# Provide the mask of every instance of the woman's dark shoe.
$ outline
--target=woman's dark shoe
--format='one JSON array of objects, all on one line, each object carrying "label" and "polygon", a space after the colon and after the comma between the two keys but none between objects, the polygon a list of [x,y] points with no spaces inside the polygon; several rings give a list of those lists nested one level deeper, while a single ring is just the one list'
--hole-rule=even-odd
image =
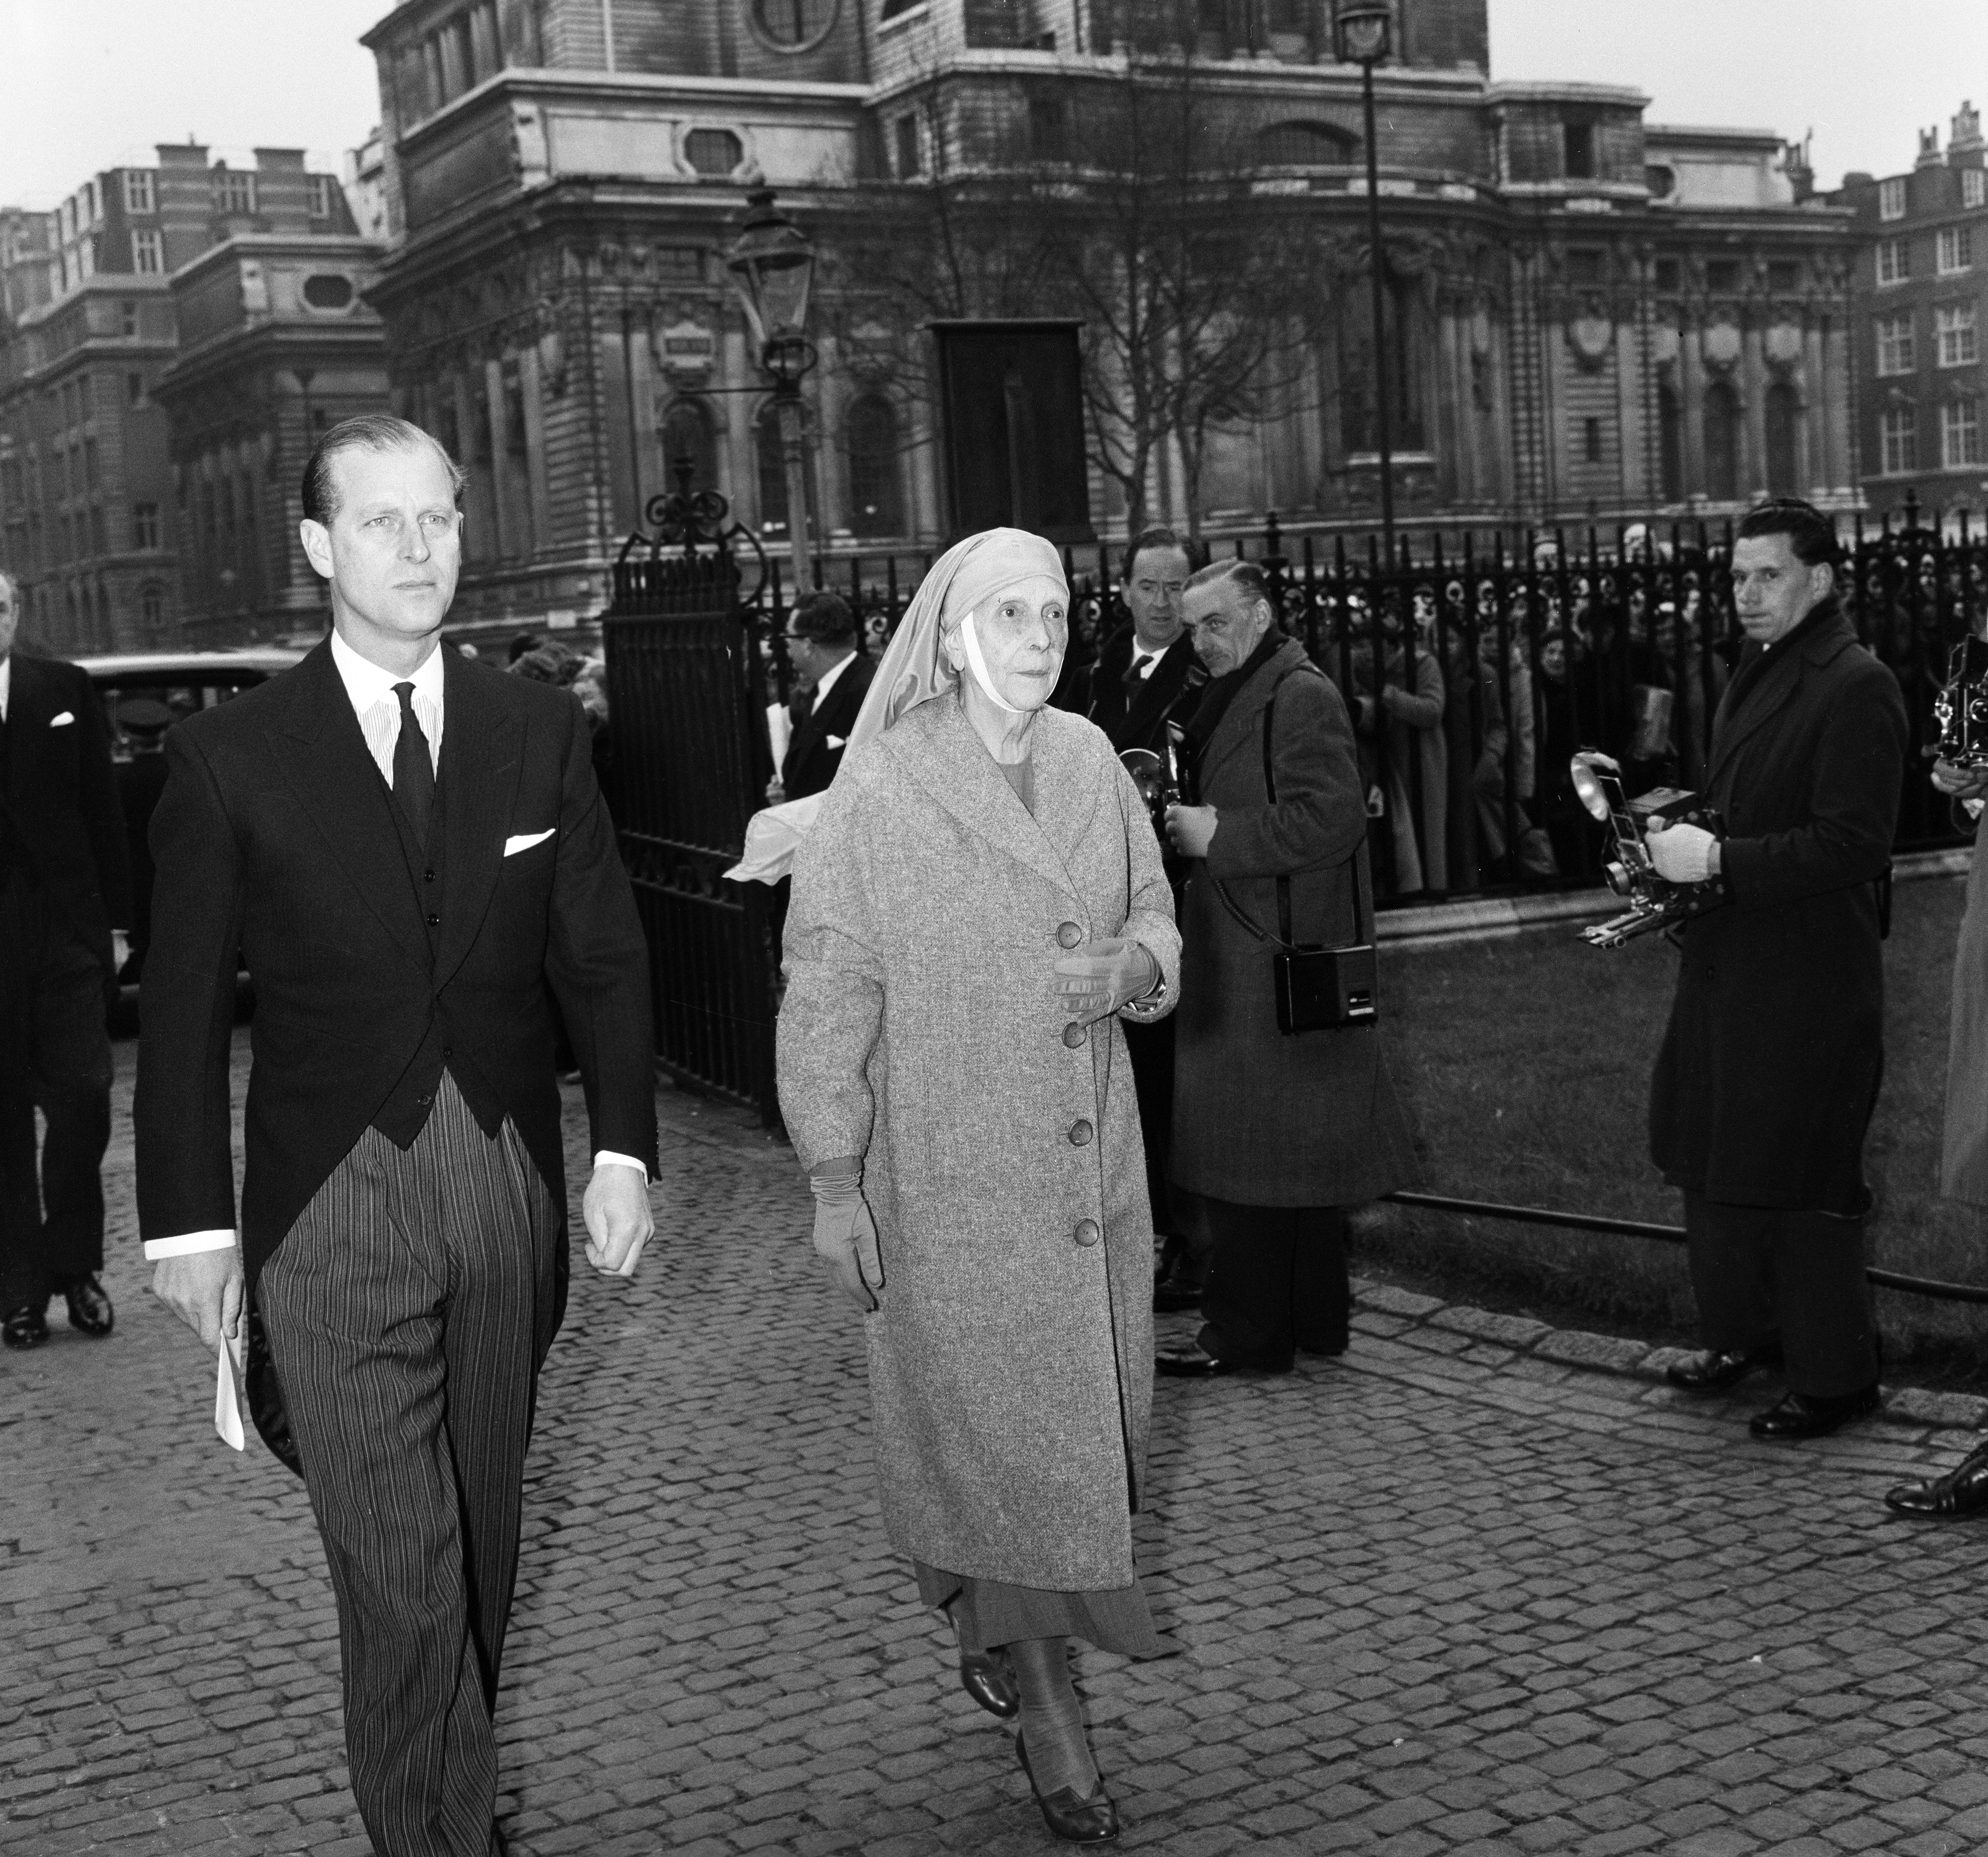
[{"label": "woman's dark shoe", "polygon": [[1904,1483],[1890,1490],[1885,1498],[1887,1506],[1898,1514],[1922,1517],[1955,1517],[1971,1516],[1988,1510],[1988,1443],[1977,1447],[1955,1468],[1939,1477]]},{"label": "woman's dark shoe", "polygon": [[100,1338],[110,1334],[114,1325],[114,1314],[111,1302],[94,1274],[86,1274],[64,1289],[70,1327],[87,1335]]},{"label": "woman's dark shoe", "polygon": [[1665,1370],[1668,1383],[1687,1392],[1706,1394],[1727,1390],[1756,1369],[1771,1364],[1765,1357],[1751,1352],[1709,1350],[1685,1362],[1675,1363]]},{"label": "woman's dark shoe", "polygon": [[32,1305],[25,1305],[8,1311],[0,1322],[0,1340],[8,1348],[26,1349],[42,1345],[49,1338],[44,1309]]},{"label": "woman's dark shoe", "polygon": [[1849,1395],[1824,1398],[1788,1392],[1777,1405],[1751,1419],[1750,1429],[1755,1436],[1768,1439],[1798,1439],[1827,1436],[1847,1423],[1875,1412],[1881,1402],[1880,1384],[1875,1380],[1866,1387]]},{"label": "woman's dark shoe", "polygon": [[1004,1661],[990,1655],[971,1653],[961,1649],[958,1664],[962,1686],[980,1707],[1002,1720],[1013,1719],[1019,1710],[1019,1695]]},{"label": "woman's dark shoe", "polygon": [[1100,1780],[1097,1791],[1087,1798],[1079,1796],[1072,1788],[1063,1787],[1046,1796],[1037,1788],[1020,1733],[1014,1740],[1017,1754],[1046,1825],[1055,1838],[1077,1844],[1115,1841],[1121,1830],[1114,1805]]}]

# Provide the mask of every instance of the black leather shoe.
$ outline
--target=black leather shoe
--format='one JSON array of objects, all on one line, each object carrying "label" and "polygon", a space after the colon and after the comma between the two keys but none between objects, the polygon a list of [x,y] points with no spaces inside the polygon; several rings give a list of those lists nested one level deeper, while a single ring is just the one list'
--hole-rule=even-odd
[{"label": "black leather shoe", "polygon": [[1155,1357],[1155,1365],[1157,1373],[1168,1377],[1200,1379],[1224,1376],[1244,1370],[1233,1364],[1211,1355],[1196,1345],[1182,1350],[1159,1351]]},{"label": "black leather shoe", "polygon": [[1016,1752],[1046,1825],[1053,1836],[1067,1842],[1087,1843],[1115,1841],[1121,1830],[1115,1806],[1100,1781],[1097,1792],[1087,1799],[1077,1794],[1073,1788],[1063,1787],[1045,1796],[1036,1787],[1020,1733],[1015,1740]]},{"label": "black leather shoe", "polygon": [[0,1322],[0,1341],[9,1348],[26,1349],[40,1346],[49,1338],[44,1307],[30,1304],[9,1310]]},{"label": "black leather shoe", "polygon": [[1868,1386],[1848,1395],[1824,1398],[1789,1392],[1773,1407],[1753,1417],[1749,1427],[1755,1436],[1767,1439],[1799,1439],[1831,1435],[1846,1423],[1868,1416],[1878,1409],[1881,1399],[1879,1383],[1875,1381]]},{"label": "black leather shoe", "polygon": [[1706,1394],[1726,1390],[1756,1369],[1770,1364],[1765,1358],[1746,1351],[1727,1352],[1712,1349],[1687,1361],[1672,1365],[1665,1369],[1665,1378],[1670,1385],[1691,1393]]},{"label": "black leather shoe", "polygon": [[110,1334],[115,1324],[112,1303],[94,1274],[88,1274],[64,1289],[69,1326],[86,1335],[100,1338]]},{"label": "black leather shoe", "polygon": [[1988,1443],[1977,1447],[1954,1469],[1936,1478],[1909,1482],[1893,1488],[1884,1498],[1888,1507],[1898,1514],[1923,1517],[1966,1517],[1988,1510]]},{"label": "black leather shoe", "polygon": [[961,1649],[958,1666],[962,1687],[980,1707],[1001,1720],[1011,1720],[1019,1713],[1019,1693],[1002,1660],[990,1655],[970,1653]]},{"label": "black leather shoe", "polygon": [[1203,1292],[1201,1285],[1185,1283],[1170,1276],[1160,1280],[1155,1285],[1153,1306],[1156,1313],[1178,1313],[1199,1308]]}]

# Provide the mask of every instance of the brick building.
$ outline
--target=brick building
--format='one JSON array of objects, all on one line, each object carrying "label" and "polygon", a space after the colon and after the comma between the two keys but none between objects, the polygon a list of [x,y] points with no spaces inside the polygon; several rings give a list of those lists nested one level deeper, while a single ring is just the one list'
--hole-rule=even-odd
[{"label": "brick building", "polygon": [[[157,166],[117,167],[91,177],[52,213],[0,213],[0,559],[22,583],[25,636],[52,649],[76,653],[178,643],[189,618],[199,637],[221,641],[232,634],[212,627],[214,577],[185,589],[181,570],[191,540],[187,512],[202,507],[184,468],[199,455],[168,431],[166,377],[174,374],[174,408],[204,433],[215,425],[174,364],[181,353],[181,273],[220,245],[246,252],[272,238],[286,252],[323,243],[333,265],[354,270],[356,229],[336,177],[309,172],[299,151],[258,150],[252,168],[209,161],[207,148],[193,143],[159,145]],[[302,457],[281,452],[278,425],[270,422],[259,465],[296,472]],[[262,535],[284,517],[282,499],[247,505]],[[224,370],[208,374],[217,394],[238,401],[251,384]],[[357,304],[358,282],[343,316],[357,326],[371,320]],[[256,635],[252,621],[235,627],[232,637]],[[377,404],[377,331],[372,334]]]},{"label": "brick building", "polygon": [[1910,492],[1925,509],[1988,509],[1988,348],[1983,348],[1984,302],[1988,300],[1988,155],[1977,111],[1963,102],[1942,154],[1937,127],[1920,132],[1918,157],[1911,171],[1882,178],[1861,173],[1848,174],[1835,200],[1854,214],[1861,241],[1853,286],[1857,346],[1857,398],[1862,484],[1873,510],[1896,509]]},{"label": "brick building", "polygon": [[[606,562],[681,452],[769,536],[783,530],[785,493],[767,406],[722,260],[751,184],[771,184],[822,249],[818,369],[808,381],[819,530],[838,549],[938,540],[942,506],[919,357],[895,343],[864,254],[900,238],[928,238],[952,202],[1035,186],[1129,71],[1127,44],[1173,41],[1142,69],[1187,70],[1210,119],[1253,140],[1248,231],[1317,254],[1326,310],[1301,387],[1270,413],[1214,432],[1193,479],[1208,523],[1273,507],[1297,522],[1368,518],[1375,502],[1359,73],[1333,60],[1326,0],[406,0],[369,33],[382,90],[380,178],[390,251],[377,287],[397,404],[451,442],[472,473],[465,617],[580,612],[601,603]],[[1389,289],[1402,357],[1393,387],[1402,498],[1417,520],[1733,507],[1772,488],[1854,500],[1847,320],[1854,215],[1814,198],[1800,157],[1770,133],[1652,126],[1633,90],[1490,82],[1485,0],[1398,0],[1395,59],[1378,72]],[[1191,481],[1178,443],[1151,457],[1148,509],[1180,519]],[[1124,499],[1098,477],[1093,513],[1107,531],[1123,523]]]}]

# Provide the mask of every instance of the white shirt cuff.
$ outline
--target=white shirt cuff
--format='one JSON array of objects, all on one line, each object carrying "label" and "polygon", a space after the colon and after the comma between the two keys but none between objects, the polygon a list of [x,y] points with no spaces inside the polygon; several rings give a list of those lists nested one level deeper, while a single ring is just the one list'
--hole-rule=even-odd
[{"label": "white shirt cuff", "polygon": [[593,1158],[595,1166],[609,1164],[626,1165],[642,1172],[646,1184],[648,1176],[646,1164],[641,1160],[612,1151],[601,1150],[596,1152]]},{"label": "white shirt cuff", "polygon": [[233,1230],[215,1228],[147,1241],[143,1246],[145,1260],[155,1262],[168,1258],[232,1247],[237,1240]]}]

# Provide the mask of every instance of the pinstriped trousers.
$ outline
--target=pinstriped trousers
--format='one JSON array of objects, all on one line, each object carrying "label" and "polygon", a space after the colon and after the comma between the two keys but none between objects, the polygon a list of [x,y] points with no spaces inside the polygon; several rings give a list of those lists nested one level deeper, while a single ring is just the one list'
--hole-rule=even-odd
[{"label": "pinstriped trousers", "polygon": [[533,1414],[536,1375],[553,1338],[556,1248],[564,1240],[551,1196],[508,1119],[495,1139],[485,1136],[446,1074],[427,1124],[407,1152],[369,1128],[325,1183],[262,1269],[256,1292],[329,1564],[340,1621],[347,1754],[353,1791],[378,1857],[490,1857],[497,1766],[492,1713],[517,1560],[523,1465]]}]

